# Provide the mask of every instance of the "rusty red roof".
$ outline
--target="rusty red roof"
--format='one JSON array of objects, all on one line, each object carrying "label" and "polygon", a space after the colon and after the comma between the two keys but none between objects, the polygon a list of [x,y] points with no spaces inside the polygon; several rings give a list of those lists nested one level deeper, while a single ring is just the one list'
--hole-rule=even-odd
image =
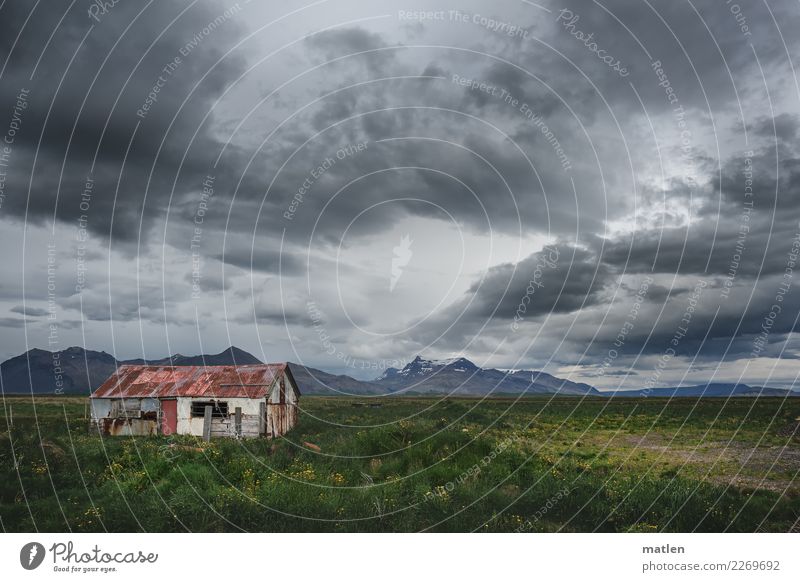
[{"label": "rusty red roof", "polygon": [[226,398],[263,398],[267,396],[273,384],[287,368],[287,363],[232,366],[162,366],[122,365],[92,394],[92,398],[193,397]]}]

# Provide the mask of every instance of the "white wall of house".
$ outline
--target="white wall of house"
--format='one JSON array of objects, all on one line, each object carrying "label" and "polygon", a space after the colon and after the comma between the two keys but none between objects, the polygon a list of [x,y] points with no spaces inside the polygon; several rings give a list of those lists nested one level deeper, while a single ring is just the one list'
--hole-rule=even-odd
[{"label": "white wall of house", "polygon": [[94,421],[99,418],[104,418],[110,415],[112,399],[101,398],[90,398],[91,412],[91,417]]},{"label": "white wall of house", "polygon": [[[283,377],[285,388],[285,393],[286,403],[296,404],[296,398],[288,374],[284,373]],[[274,385],[268,399],[270,403],[280,403],[280,378]]]}]

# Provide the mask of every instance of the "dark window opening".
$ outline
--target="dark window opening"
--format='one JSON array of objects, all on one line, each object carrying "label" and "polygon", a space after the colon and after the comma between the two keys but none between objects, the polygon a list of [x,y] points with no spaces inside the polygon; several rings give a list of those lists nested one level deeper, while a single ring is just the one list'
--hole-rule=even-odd
[{"label": "dark window opening", "polygon": [[199,401],[191,402],[191,417],[204,417],[205,413],[205,406],[212,406],[212,418],[227,418],[229,415],[228,406],[228,402],[215,402],[211,401],[205,402]]}]

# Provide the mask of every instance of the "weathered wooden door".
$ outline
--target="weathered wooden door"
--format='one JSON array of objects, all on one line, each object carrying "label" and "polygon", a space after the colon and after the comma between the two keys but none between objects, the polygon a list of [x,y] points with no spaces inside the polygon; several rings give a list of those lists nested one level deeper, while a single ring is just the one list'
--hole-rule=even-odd
[{"label": "weathered wooden door", "polygon": [[177,400],[161,400],[161,409],[162,413],[161,418],[161,430],[163,435],[170,435],[177,432]]}]

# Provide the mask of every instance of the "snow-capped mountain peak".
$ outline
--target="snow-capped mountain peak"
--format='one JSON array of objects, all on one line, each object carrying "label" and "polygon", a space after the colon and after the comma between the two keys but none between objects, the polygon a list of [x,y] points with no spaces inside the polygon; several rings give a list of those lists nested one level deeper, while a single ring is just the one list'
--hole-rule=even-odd
[{"label": "snow-capped mountain peak", "polygon": [[423,377],[436,373],[446,368],[456,372],[466,373],[467,372],[473,372],[479,369],[476,365],[467,359],[462,357],[456,357],[444,359],[427,359],[418,355],[400,370],[393,368],[388,368],[377,380],[381,380],[395,378],[402,378],[407,379]]},{"label": "snow-capped mountain peak", "polygon": [[401,369],[389,368],[376,380],[392,392],[407,391],[417,393],[482,394],[501,393],[521,394],[561,393],[572,394],[582,394],[595,392],[591,386],[579,384],[557,378],[543,372],[528,370],[516,370],[512,372],[481,368],[466,358],[460,356],[443,359],[428,359],[418,355]]}]

